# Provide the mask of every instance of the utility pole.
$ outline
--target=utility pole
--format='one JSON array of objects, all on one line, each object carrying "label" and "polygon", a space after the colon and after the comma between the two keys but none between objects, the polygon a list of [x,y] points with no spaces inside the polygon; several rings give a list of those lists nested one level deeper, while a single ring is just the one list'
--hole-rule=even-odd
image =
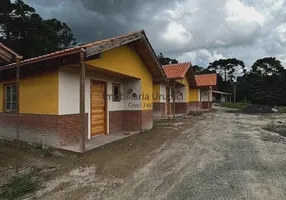
[{"label": "utility pole", "polygon": [[237,103],[236,102],[236,96],[237,84],[238,83],[234,82],[234,95],[233,104]]}]

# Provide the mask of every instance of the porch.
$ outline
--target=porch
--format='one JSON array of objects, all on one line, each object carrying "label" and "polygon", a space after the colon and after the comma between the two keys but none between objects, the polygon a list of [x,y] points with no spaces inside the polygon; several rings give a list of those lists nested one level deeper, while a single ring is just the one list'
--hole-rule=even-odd
[{"label": "porch", "polygon": [[[85,141],[85,152],[98,148],[110,143],[120,140],[124,138],[129,137],[136,134],[142,132],[140,131],[118,131],[120,132],[109,134],[103,134],[96,136],[92,137],[92,138]],[[77,144],[72,144],[61,147],[60,148],[60,149],[74,152],[81,153],[82,153],[80,147],[80,143],[75,143]]]}]

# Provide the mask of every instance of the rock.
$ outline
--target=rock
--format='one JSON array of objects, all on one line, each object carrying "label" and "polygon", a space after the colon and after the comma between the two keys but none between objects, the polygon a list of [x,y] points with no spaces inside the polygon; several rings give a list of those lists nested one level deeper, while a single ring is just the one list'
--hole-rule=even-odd
[{"label": "rock", "polygon": [[58,151],[54,151],[53,154],[55,156],[64,157],[64,153],[63,155],[62,153]]}]

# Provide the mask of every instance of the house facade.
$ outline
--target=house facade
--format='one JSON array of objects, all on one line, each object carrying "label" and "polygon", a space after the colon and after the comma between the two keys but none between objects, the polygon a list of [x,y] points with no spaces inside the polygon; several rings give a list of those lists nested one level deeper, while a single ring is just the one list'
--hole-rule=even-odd
[{"label": "house facade", "polygon": [[155,98],[153,102],[153,116],[167,116],[172,115],[173,111],[173,89],[175,92],[175,114],[187,114],[191,111],[207,111],[211,110],[212,106],[212,90],[216,88],[217,80],[217,74],[212,74],[194,75],[191,63],[187,62],[188,63],[182,63],[167,65],[163,66],[164,71],[168,79],[168,84],[164,83],[154,83],[153,88],[156,97],[162,97],[160,98]]},{"label": "house facade", "polygon": [[213,92],[211,91],[216,88],[217,82],[217,74],[213,73],[215,74],[207,74],[195,75],[196,87],[192,87],[190,91],[190,110],[193,111],[208,111],[212,109]]},{"label": "house facade", "polygon": [[[144,30],[124,35],[45,55],[20,62],[20,69],[19,99],[16,103],[17,90],[15,82],[15,62],[0,67],[0,96],[4,97],[0,99],[0,138],[7,139],[15,139],[17,130],[19,130],[19,139],[31,143],[40,143],[47,146],[58,147],[80,142],[80,125],[85,125],[85,140],[103,134],[111,134],[122,131],[145,130],[152,128],[153,124],[152,114],[153,92],[153,80],[164,82],[168,81],[144,32]],[[80,108],[84,105],[85,120],[83,124],[80,112]],[[19,115],[15,114],[15,105],[19,104]],[[81,71],[84,65],[84,73]]]},{"label": "house facade", "polygon": [[175,97],[175,114],[188,114],[190,110],[189,109],[190,90],[191,86],[194,86],[194,77],[190,61],[185,63],[181,63],[168,65],[163,66],[164,71],[169,81],[168,84],[160,83],[154,84],[154,90],[162,96],[166,96],[166,98],[157,100],[154,101],[154,116],[170,115],[173,113],[174,107],[173,94]]}]

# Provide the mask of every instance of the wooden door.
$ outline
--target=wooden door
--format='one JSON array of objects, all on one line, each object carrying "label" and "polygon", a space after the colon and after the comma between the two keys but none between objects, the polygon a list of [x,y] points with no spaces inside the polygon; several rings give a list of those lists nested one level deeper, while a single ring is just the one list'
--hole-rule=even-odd
[{"label": "wooden door", "polygon": [[166,87],[166,113],[167,115],[171,114],[171,105],[170,100],[171,102],[170,98],[171,100],[170,91],[170,87]]},{"label": "wooden door", "polygon": [[106,86],[106,82],[92,81],[91,84],[91,136],[94,136],[107,133],[106,132]]}]

